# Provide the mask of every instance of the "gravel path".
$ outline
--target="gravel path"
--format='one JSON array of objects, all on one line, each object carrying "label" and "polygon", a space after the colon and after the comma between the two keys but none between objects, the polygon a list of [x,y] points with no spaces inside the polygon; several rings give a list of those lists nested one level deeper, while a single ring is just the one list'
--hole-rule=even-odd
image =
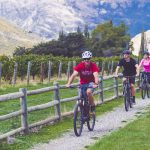
[{"label": "gravel path", "polygon": [[97,138],[101,138],[105,135],[107,135],[116,130],[122,127],[123,127],[130,122],[136,119],[138,115],[139,115],[146,110],[146,107],[150,107],[150,99],[147,99],[143,100],[138,100],[134,106],[135,107],[126,112],[123,105],[117,108],[110,112],[106,113],[103,115],[99,117],[97,117],[95,126],[94,131],[90,132],[88,131],[86,126],[84,126],[82,134],[80,137],[76,137],[74,134],[73,130],[69,132],[64,134],[63,136],[58,139],[52,140],[45,144],[40,144],[36,145],[31,149],[29,150],[82,150],[87,146],[95,143]]}]

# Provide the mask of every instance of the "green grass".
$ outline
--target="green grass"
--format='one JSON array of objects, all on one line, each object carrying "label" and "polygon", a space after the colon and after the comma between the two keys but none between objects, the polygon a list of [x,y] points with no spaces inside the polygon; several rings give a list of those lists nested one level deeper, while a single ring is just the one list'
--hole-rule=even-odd
[{"label": "green grass", "polygon": [[[57,138],[58,137],[69,130],[73,128],[73,117],[66,117],[68,118],[64,118],[61,122],[59,122],[53,125],[49,125],[45,127],[44,127],[38,131],[38,133],[37,134],[36,129],[31,130],[34,131],[28,135],[21,136],[17,136],[16,139],[17,139],[15,144],[8,145],[4,139],[4,141],[0,143],[1,150],[26,150],[26,149],[31,147],[32,145],[45,142],[45,143],[47,142],[51,139]],[[97,115],[100,115],[108,111],[110,111],[114,108],[120,105],[123,102],[119,99],[117,100],[111,101],[97,107]]]},{"label": "green grass", "polygon": [[124,128],[123,128],[118,131],[113,133],[109,136],[107,136],[100,140],[94,145],[88,148],[88,150],[125,150],[150,150],[150,114],[150,110],[145,114],[140,116],[139,119],[129,124]]},{"label": "green grass", "polygon": [[[72,117],[69,117],[64,119],[60,122],[54,125],[50,125],[39,130],[37,134],[37,129],[32,129],[33,133],[25,136],[17,136],[17,139],[15,144],[10,145],[6,144],[6,141],[2,142],[0,146],[3,150],[24,150],[30,147],[34,144],[36,144],[40,142],[47,142],[51,139],[57,138],[58,137],[69,130],[73,127],[72,123],[73,123]],[[28,99],[28,106],[31,106],[40,104],[45,103],[51,101],[54,97],[54,93],[52,92],[48,92],[46,93],[37,95],[29,96]],[[43,110],[30,113],[29,114],[29,122],[30,124],[39,120],[42,120],[46,118],[54,115],[54,108],[50,108]],[[14,129],[20,127],[20,117],[15,117],[15,118],[1,122],[0,125],[0,133],[4,133],[11,130],[9,129]],[[31,85],[29,86],[21,85],[23,86],[10,87],[12,86],[0,88],[0,92],[3,94],[10,93],[14,92],[19,91],[19,88],[25,87],[29,90],[36,89],[54,85],[51,83],[49,84],[38,84],[35,86]],[[20,105],[18,100],[13,100],[15,101],[12,101],[0,103],[0,115],[6,114],[14,111],[19,109]],[[99,106],[97,108],[97,115],[100,115],[108,111],[111,111],[113,108],[118,106],[123,103],[122,99],[118,100],[115,100]],[[61,90],[61,98],[65,98],[78,95],[77,94],[77,90],[73,89],[74,90],[70,89],[68,93],[68,89],[63,89],[65,90]],[[69,102],[61,105],[62,112],[74,110],[73,109],[75,102]],[[112,96],[112,91],[110,92],[106,92],[103,94],[107,95],[106,97]],[[60,84],[66,84],[65,80],[60,82]],[[95,99],[99,100],[98,99],[99,96],[95,96]],[[107,83],[108,87],[109,83]]]}]

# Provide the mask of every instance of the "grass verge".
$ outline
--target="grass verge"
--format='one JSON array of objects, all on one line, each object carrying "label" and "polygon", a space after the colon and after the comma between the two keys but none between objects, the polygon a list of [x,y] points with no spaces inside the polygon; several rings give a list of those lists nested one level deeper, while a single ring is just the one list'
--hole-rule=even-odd
[{"label": "grass verge", "polygon": [[150,125],[150,110],[143,115],[139,116],[139,119],[133,122],[128,124],[125,128],[123,128],[118,131],[114,132],[109,136],[107,136],[103,138],[98,142],[94,145],[88,148],[88,150],[125,150],[150,150]]}]

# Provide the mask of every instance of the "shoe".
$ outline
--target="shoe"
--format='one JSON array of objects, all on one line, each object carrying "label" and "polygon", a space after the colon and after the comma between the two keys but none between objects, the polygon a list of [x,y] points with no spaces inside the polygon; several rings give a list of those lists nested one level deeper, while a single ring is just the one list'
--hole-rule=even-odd
[{"label": "shoe", "polygon": [[94,104],[92,107],[91,105],[91,112],[95,112],[96,108]]},{"label": "shoe", "polygon": [[136,98],[132,98],[133,105],[134,104],[136,104],[135,99]]},{"label": "shoe", "polygon": [[150,84],[147,84],[148,89],[150,89]]}]

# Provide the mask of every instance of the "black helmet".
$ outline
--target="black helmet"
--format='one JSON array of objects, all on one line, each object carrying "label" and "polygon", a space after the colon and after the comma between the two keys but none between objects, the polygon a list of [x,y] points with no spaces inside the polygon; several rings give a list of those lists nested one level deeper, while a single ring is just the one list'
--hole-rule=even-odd
[{"label": "black helmet", "polygon": [[146,51],[144,52],[144,56],[145,54],[149,55],[149,53],[150,52]]},{"label": "black helmet", "polygon": [[124,49],[123,54],[129,54],[130,56],[131,52],[130,50],[125,50]]}]

